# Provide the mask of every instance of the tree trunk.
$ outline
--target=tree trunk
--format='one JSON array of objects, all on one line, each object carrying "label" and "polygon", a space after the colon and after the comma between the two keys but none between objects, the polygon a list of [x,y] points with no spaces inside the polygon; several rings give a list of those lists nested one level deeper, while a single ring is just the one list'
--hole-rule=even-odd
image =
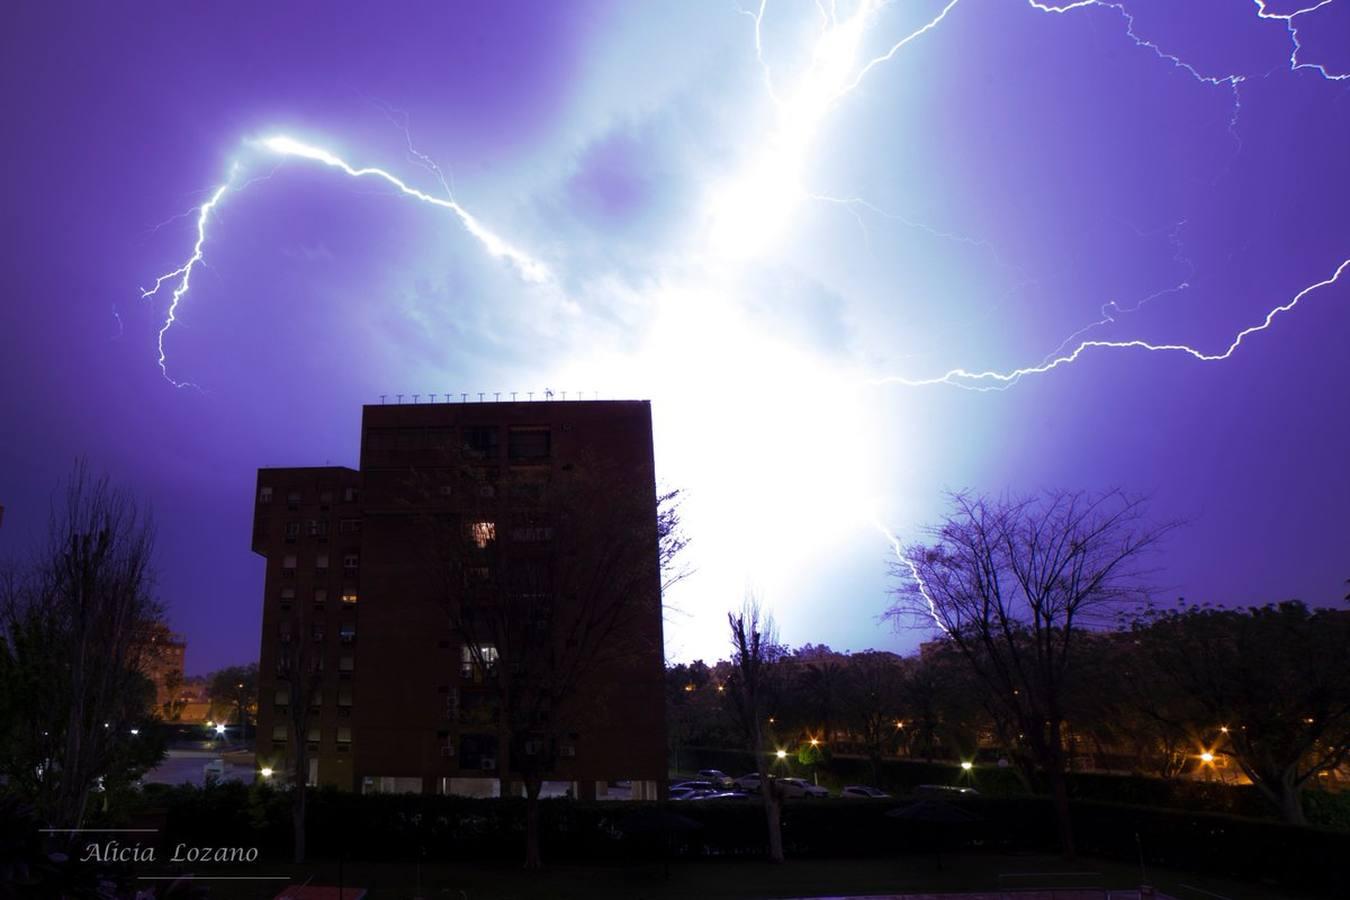
[{"label": "tree trunk", "polygon": [[1067,787],[1067,779],[1063,770],[1057,767],[1048,772],[1062,855],[1066,859],[1074,859],[1075,850]]},{"label": "tree trunk", "polygon": [[1282,773],[1279,782],[1273,785],[1277,794],[1277,802],[1282,816],[1286,822],[1290,824],[1304,826],[1308,824],[1301,802],[1301,786],[1296,783],[1296,773],[1292,767]]},{"label": "tree trunk", "polygon": [[525,785],[526,793],[526,843],[525,868],[530,871],[542,868],[542,860],[540,848],[540,815],[539,798],[542,782],[539,778],[532,777],[526,779]]},{"label": "tree trunk", "polygon": [[292,787],[292,809],[294,852],[294,862],[299,865],[305,861],[306,845],[306,813],[307,777],[302,779]]}]

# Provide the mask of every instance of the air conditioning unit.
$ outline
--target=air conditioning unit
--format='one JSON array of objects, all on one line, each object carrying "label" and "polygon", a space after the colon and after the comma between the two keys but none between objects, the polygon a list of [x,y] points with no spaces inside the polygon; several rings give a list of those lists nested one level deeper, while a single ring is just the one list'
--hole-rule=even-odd
[{"label": "air conditioning unit", "polygon": [[496,759],[491,757],[482,757],[480,763],[482,771],[495,771],[497,766]]}]

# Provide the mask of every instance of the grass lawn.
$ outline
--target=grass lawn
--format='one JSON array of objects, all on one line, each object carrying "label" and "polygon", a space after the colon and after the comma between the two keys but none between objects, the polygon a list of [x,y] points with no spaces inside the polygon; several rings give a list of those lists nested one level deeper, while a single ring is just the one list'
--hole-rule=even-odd
[{"label": "grass lawn", "polygon": [[[905,856],[892,859],[792,860],[778,867],[755,859],[672,863],[668,877],[659,863],[606,866],[570,866],[556,862],[535,874],[510,865],[429,863],[422,865],[347,862],[343,867],[344,883],[369,888],[368,900],[423,898],[427,900],[635,900],[730,900],[734,898],[779,898],[827,895],[1060,887],[1131,888],[1139,886],[1139,869],[1115,862],[1081,859],[1069,864],[1057,856],[1031,855],[958,854],[945,857],[940,871],[932,858]],[[1241,884],[1194,874],[1156,870],[1149,873],[1155,888],[1183,900],[1300,900],[1304,895],[1276,892],[1266,886]],[[269,900],[281,890],[282,882],[234,882],[209,882],[211,900]],[[338,885],[337,862],[320,862],[300,867],[258,864],[257,873],[290,875],[295,883]],[[1042,874],[1034,877],[1007,877],[1022,873],[1097,873],[1087,876]]]}]

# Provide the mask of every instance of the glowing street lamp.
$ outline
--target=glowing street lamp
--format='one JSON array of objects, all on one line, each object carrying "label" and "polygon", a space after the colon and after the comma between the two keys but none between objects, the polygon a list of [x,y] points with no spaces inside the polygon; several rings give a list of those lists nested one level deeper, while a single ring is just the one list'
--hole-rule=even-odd
[{"label": "glowing street lamp", "polygon": [[1203,752],[1200,756],[1201,761],[1207,764],[1213,763],[1214,758],[1213,754],[1209,752]]},{"label": "glowing street lamp", "polygon": [[214,727],[215,732],[217,736],[224,736],[226,732],[226,725],[222,723],[217,723]]},{"label": "glowing street lamp", "polygon": [[973,763],[969,761],[962,761],[960,765],[963,770],[967,772],[971,771],[973,768]]},{"label": "glowing street lamp", "polygon": [[787,754],[785,750],[781,749],[776,751],[776,757],[780,760],[786,759]]},{"label": "glowing street lamp", "polygon": [[265,766],[260,769],[260,775],[265,779],[269,779],[273,774],[273,769]]}]

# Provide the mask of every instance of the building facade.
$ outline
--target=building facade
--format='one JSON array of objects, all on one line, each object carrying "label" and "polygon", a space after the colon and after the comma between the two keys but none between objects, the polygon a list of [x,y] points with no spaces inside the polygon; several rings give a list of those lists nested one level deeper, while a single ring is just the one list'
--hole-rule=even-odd
[{"label": "building facade", "polygon": [[304,740],[310,782],[366,792],[409,791],[490,796],[521,791],[525,785],[584,798],[624,790],[634,796],[658,796],[667,777],[660,574],[650,404],[636,400],[382,405],[364,407],[360,467],[262,468],[258,476],[252,549],[265,557],[257,750],[259,765],[284,773]]}]

